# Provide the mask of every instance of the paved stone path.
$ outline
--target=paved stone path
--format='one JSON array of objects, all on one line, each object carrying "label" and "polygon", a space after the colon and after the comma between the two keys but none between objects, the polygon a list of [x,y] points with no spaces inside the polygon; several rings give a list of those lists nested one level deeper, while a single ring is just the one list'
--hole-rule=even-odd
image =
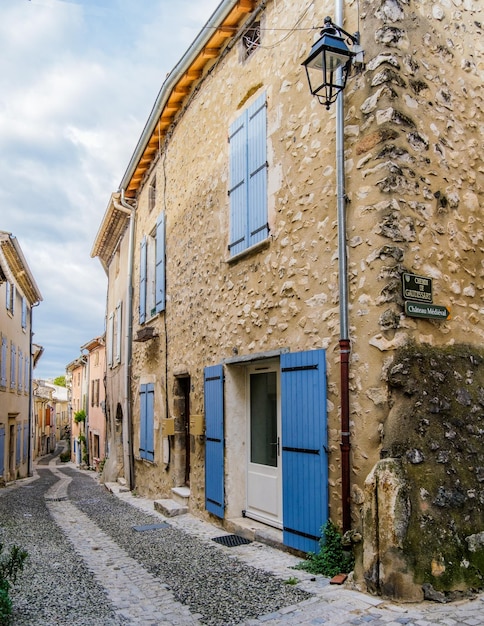
[{"label": "paved stone path", "polygon": [[149,573],[123,550],[87,516],[67,500],[67,488],[72,479],[56,469],[54,464],[48,468],[60,479],[45,495],[52,517],[65,534],[96,579],[106,590],[108,598],[117,614],[131,624],[170,626],[175,624],[181,626],[192,626],[200,623],[196,616],[191,615],[189,609],[174,599],[173,595],[162,581]]},{"label": "paved stone path", "polygon": [[[330,626],[345,625],[396,626],[484,626],[484,593],[474,599],[442,605],[428,602],[409,605],[401,605],[342,587],[329,585],[328,579],[292,569],[299,559],[291,555],[257,542],[237,547],[228,548],[214,543],[211,539],[224,533],[219,529],[189,514],[169,519],[170,525],[217,546],[229,559],[237,559],[286,581],[297,578],[299,587],[312,595],[309,599],[267,615],[245,621],[239,626]],[[84,564],[105,591],[119,622],[135,626],[180,626],[201,624],[200,615],[191,613],[188,607],[177,601],[162,580],[154,576],[121,548],[88,517],[69,501],[67,489],[72,479],[59,469],[54,458],[49,464],[49,468],[59,480],[45,493],[45,499],[52,518],[65,535]],[[155,510],[151,500],[134,496],[117,485],[109,485],[110,490],[121,500],[162,520],[166,519]],[[98,476],[91,472],[84,472],[96,481]]]}]

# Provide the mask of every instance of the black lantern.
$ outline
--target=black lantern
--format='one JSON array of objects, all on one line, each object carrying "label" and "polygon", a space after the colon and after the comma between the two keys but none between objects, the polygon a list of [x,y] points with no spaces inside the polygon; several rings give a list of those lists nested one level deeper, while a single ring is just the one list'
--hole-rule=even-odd
[{"label": "black lantern", "polygon": [[351,45],[359,45],[359,34],[351,35],[338,26],[334,25],[330,17],[325,17],[320,39],[315,42],[308,57],[303,63],[305,67],[311,92],[328,110],[331,104],[335,102],[339,92],[345,88],[347,78],[351,68],[352,59],[357,52],[348,48],[347,42]]}]

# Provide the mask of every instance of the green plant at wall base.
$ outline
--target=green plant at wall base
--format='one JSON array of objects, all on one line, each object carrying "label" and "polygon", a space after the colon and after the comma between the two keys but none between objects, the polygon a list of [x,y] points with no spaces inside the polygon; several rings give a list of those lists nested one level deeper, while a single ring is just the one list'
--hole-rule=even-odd
[{"label": "green plant at wall base", "polygon": [[0,625],[7,624],[12,612],[12,603],[9,594],[10,585],[15,583],[18,575],[23,569],[25,561],[28,555],[26,551],[22,550],[16,545],[12,546],[9,554],[2,557],[3,548],[3,544],[0,542]]},{"label": "green plant at wall base", "polygon": [[348,573],[353,569],[354,563],[354,557],[352,552],[345,550],[342,543],[342,536],[335,525],[329,519],[322,528],[322,536],[320,540],[320,549],[319,553],[308,553],[306,560],[296,566],[296,569],[302,569],[314,574],[321,574],[327,577],[332,577],[340,573]]}]

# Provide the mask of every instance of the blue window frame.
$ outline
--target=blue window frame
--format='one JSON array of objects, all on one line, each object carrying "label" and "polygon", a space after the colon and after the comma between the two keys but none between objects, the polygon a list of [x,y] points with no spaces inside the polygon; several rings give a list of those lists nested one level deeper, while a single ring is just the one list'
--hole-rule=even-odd
[{"label": "blue window frame", "polygon": [[139,322],[142,324],[152,317],[165,309],[165,214],[163,212],[158,216],[155,229],[151,235],[145,235],[141,242],[140,249],[139,310]]},{"label": "blue window frame", "polygon": [[154,383],[140,384],[140,441],[139,452],[141,458],[150,461],[154,461]]},{"label": "blue window frame", "polygon": [[230,238],[229,249],[232,257],[266,239],[269,232],[267,202],[267,129],[266,94],[262,93],[230,127],[229,135],[230,149]]}]

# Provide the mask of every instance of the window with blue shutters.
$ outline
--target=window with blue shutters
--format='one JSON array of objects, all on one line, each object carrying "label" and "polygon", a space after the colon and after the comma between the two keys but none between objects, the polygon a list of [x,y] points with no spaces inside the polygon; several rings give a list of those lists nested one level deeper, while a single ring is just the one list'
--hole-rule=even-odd
[{"label": "window with blue shutters", "polygon": [[154,231],[149,235],[145,235],[142,240],[140,247],[140,262],[139,295],[140,302],[139,309],[139,322],[142,324],[165,309],[165,214],[161,213],[158,217]]},{"label": "window with blue shutters", "polygon": [[256,99],[230,127],[229,133],[230,151],[230,237],[229,248],[231,256],[236,255],[266,239],[269,233],[267,207],[267,132],[266,93]]},{"label": "window with blue shutters", "polygon": [[141,458],[150,461],[154,461],[154,383],[140,384],[140,438],[139,453]]}]

